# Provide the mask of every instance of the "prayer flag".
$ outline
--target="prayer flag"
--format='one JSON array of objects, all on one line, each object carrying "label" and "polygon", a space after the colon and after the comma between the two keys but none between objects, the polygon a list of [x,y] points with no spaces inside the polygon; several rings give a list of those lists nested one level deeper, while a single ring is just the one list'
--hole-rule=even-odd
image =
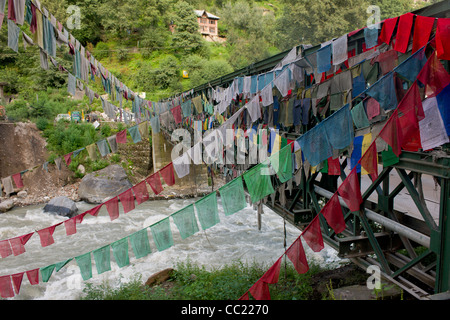
[{"label": "prayer flag", "polygon": [[272,267],[268,269],[264,275],[260,278],[260,280],[270,284],[274,284],[278,282],[279,278],[280,269],[281,265],[282,257],[280,257],[272,266]]},{"label": "prayer flag", "polygon": [[237,212],[243,209],[247,206],[242,179],[240,176],[218,189],[220,194],[225,215],[228,216]]},{"label": "prayer flag", "polygon": [[270,300],[270,295],[269,288],[267,283],[261,280],[258,280],[249,290],[249,291],[256,300]]},{"label": "prayer flag", "polygon": [[116,134],[116,141],[117,143],[126,144],[127,142],[127,131],[126,129],[121,131]]},{"label": "prayer flag", "polygon": [[111,249],[112,247],[114,257],[116,261],[116,262],[120,268],[124,267],[130,264],[129,260],[128,247],[128,239],[127,237],[119,240],[111,244]]},{"label": "prayer flag", "polygon": [[151,249],[150,246],[147,232],[147,228],[145,228],[129,236],[130,242],[134,253],[136,258],[138,259],[146,256],[151,253]]},{"label": "prayer flag", "polygon": [[131,188],[127,190],[119,195],[118,194],[118,198],[119,198],[124,210],[124,213],[127,213],[135,209],[135,207],[134,196]]},{"label": "prayer flag", "polygon": [[177,124],[181,123],[182,119],[181,110],[181,105],[178,105],[170,110],[174,118],[176,124]]},{"label": "prayer flag", "polygon": [[173,246],[173,239],[170,224],[169,218],[166,218],[153,225],[150,227],[152,232],[153,238],[155,242],[156,246],[159,251],[162,251],[167,249]]},{"label": "prayer flag", "polygon": [[41,271],[37,268],[32,270],[26,271],[27,277],[31,285],[35,285],[39,284],[39,271]]},{"label": "prayer flag", "polygon": [[173,163],[171,162],[160,170],[159,172],[161,175],[165,183],[169,186],[171,186],[175,184],[175,179],[174,172]]},{"label": "prayer flag", "polygon": [[143,181],[138,184],[132,187],[134,193],[138,204],[139,205],[149,199],[149,196],[147,188],[146,183],[147,182]]},{"label": "prayer flag", "polygon": [[19,255],[25,252],[25,250],[24,246],[34,233],[35,232],[10,239],[9,240],[11,247],[12,251],[14,255],[15,256]]},{"label": "prayer flag", "polygon": [[199,231],[197,221],[195,216],[194,205],[192,204],[184,208],[173,214],[172,213],[172,217],[180,233],[182,239],[185,239]]},{"label": "prayer flag", "polygon": [[94,260],[96,265],[97,273],[100,274],[111,270],[110,257],[110,246],[109,244],[105,246],[100,248],[93,251]]},{"label": "prayer flag", "polygon": [[341,196],[347,205],[350,211],[355,212],[360,210],[360,206],[363,202],[360,190],[359,182],[356,169],[354,168],[339,187],[338,190],[339,195]]},{"label": "prayer flag", "polygon": [[106,202],[105,203],[106,207],[111,220],[112,221],[118,218],[119,216],[119,212],[118,197],[114,197]]},{"label": "prayer flag", "polygon": [[64,155],[64,158],[67,166],[69,166],[70,165],[72,160],[72,156],[73,152],[69,152],[71,153]]},{"label": "prayer flag", "polygon": [[251,197],[252,203],[256,203],[262,199],[266,196],[275,192],[272,185],[268,165],[269,164],[261,163],[251,169],[245,172],[243,175],[244,180]]},{"label": "prayer flag", "polygon": [[42,282],[46,283],[47,282],[48,282],[55,268],[55,264],[54,264],[52,265],[51,265],[41,268],[40,271],[42,279]]},{"label": "prayer flag", "polygon": [[444,60],[450,60],[450,18],[439,18],[437,22],[436,36],[435,37],[436,41],[436,45],[437,57]]},{"label": "prayer flag", "polygon": [[157,172],[147,178],[146,179],[147,182],[150,186],[153,192],[157,195],[163,191],[163,189],[160,178],[159,172]]},{"label": "prayer flag", "polygon": [[397,30],[396,38],[394,46],[394,50],[404,53],[406,52],[409,42],[413,24],[414,14],[413,14],[409,12],[400,16],[399,19]]},{"label": "prayer flag", "polygon": [[20,272],[22,273],[19,273],[11,275],[11,277],[15,290],[16,294],[19,294],[21,285],[23,278],[24,272]]},{"label": "prayer flag", "polygon": [[322,235],[320,227],[320,222],[318,218],[318,214],[311,222],[305,229],[302,233],[302,238],[306,241],[308,245],[314,252],[318,252],[322,250],[324,246]]},{"label": "prayer flag", "polygon": [[54,243],[53,235],[56,225],[40,230],[37,231],[40,237],[41,246],[44,247],[48,246]]},{"label": "prayer flag", "polygon": [[446,86],[450,84],[450,76],[441,63],[438,58],[435,51],[428,59],[425,65],[420,72],[417,78],[425,87],[425,93],[427,98],[433,97],[439,94]]},{"label": "prayer flag", "polygon": [[91,252],[89,252],[76,257],[75,258],[76,262],[79,267],[81,275],[84,281],[88,280],[93,277],[92,276],[92,267],[91,256]]},{"label": "prayer flag", "polygon": [[364,152],[361,161],[362,171],[363,175],[365,170],[372,178],[372,180],[375,180],[378,176],[378,156],[376,147],[376,143],[371,143],[370,147]]},{"label": "prayer flag", "polygon": [[299,274],[303,274],[306,273],[309,269],[304,249],[301,241],[301,237],[298,237],[290,247],[286,250],[286,254],[288,258],[293,262],[294,267]]},{"label": "prayer flag", "polygon": [[391,40],[392,35],[398,20],[398,17],[393,17],[395,18],[391,18],[384,20],[381,32],[379,38],[379,40],[387,44],[389,44]]},{"label": "prayer flag", "polygon": [[427,44],[434,24],[435,18],[433,17],[429,17],[417,15],[416,14],[415,19],[413,38],[413,42],[412,53],[414,53]]},{"label": "prayer flag", "polygon": [[4,298],[9,298],[14,297],[14,291],[12,286],[11,277],[12,276],[9,275],[5,276],[0,276],[0,296]]},{"label": "prayer flag", "polygon": [[[217,196],[216,191],[210,194],[195,202],[195,207],[197,211],[197,215],[200,223],[203,230],[205,230],[215,225],[220,222],[218,211]],[[240,178],[241,182],[242,184],[242,180]],[[225,206],[224,209],[225,212]],[[222,200],[223,202],[223,197]]]},{"label": "prayer flag", "polygon": [[336,234],[340,233],[345,230],[346,226],[344,218],[343,213],[339,200],[338,194],[336,192],[326,204],[322,209],[321,212],[327,221],[328,225],[333,229]]}]

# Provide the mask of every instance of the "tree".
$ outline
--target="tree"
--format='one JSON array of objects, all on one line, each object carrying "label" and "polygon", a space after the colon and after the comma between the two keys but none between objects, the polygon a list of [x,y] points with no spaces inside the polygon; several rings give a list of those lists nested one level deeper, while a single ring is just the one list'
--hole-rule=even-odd
[{"label": "tree", "polygon": [[199,51],[203,45],[203,41],[201,36],[198,30],[198,25],[196,16],[193,7],[184,1],[180,1],[175,4],[173,14],[171,15],[171,19],[174,23],[176,27],[175,32],[172,38],[172,42],[173,46],[177,52],[188,53],[195,53]]}]

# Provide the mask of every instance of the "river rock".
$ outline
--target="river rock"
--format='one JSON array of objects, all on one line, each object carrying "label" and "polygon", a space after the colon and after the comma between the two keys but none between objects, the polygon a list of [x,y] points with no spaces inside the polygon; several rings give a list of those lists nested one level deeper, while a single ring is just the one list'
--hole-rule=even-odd
[{"label": "river rock", "polygon": [[110,166],[95,172],[86,175],[81,182],[78,189],[78,195],[80,199],[86,202],[94,204],[98,204],[118,195],[132,187],[132,185],[128,178],[124,169],[119,165],[110,165]]},{"label": "river rock", "polygon": [[13,200],[11,199],[9,200],[7,200],[0,203],[0,213],[3,213],[8,211],[14,207],[15,205]]},{"label": "river rock", "polygon": [[169,268],[166,269],[161,271],[149,277],[145,284],[145,285],[149,286],[153,286],[154,285],[159,284],[169,279],[172,275],[175,269]]},{"label": "river rock", "polygon": [[78,209],[75,203],[75,202],[64,196],[60,196],[62,197],[58,197],[54,198],[47,203],[44,208],[44,212],[50,212],[55,213],[62,216],[70,218],[74,216],[77,213]]}]

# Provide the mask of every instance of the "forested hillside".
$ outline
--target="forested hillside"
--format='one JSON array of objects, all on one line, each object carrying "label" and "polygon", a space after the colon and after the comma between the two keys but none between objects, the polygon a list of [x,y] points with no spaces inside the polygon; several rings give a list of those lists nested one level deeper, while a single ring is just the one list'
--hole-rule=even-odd
[{"label": "forested hillside", "polygon": [[[398,15],[414,9],[413,0],[276,0],[272,1],[254,0],[126,0],[86,0],[82,1],[66,0],[53,1],[41,0],[41,4],[54,14],[58,21],[65,23],[74,12],[67,11],[70,5],[79,6],[81,15],[81,28],[71,30],[72,34],[109,70],[136,92],[146,92],[146,98],[155,101],[189,89],[285,50],[299,44],[316,44],[364,26],[370,14],[366,12],[369,4],[380,6],[381,19]],[[74,104],[66,99],[66,77],[56,70],[41,70],[39,62],[39,51],[34,47],[17,54],[7,47],[7,28],[3,27],[0,34],[0,82],[6,82],[5,94],[15,97],[19,107],[35,101],[39,94],[40,101],[35,108],[27,108],[26,112],[17,107],[11,115],[17,119],[46,117],[57,112],[52,108],[60,108],[59,112],[70,110]],[[199,33],[194,9],[204,9],[219,17],[219,35],[224,42],[206,42]],[[71,70],[72,57],[65,52],[58,52],[58,61]],[[46,100],[57,101],[59,105],[45,108],[41,106]],[[182,79],[182,70],[189,71],[189,79]],[[171,23],[177,25],[175,33],[168,31]]]}]

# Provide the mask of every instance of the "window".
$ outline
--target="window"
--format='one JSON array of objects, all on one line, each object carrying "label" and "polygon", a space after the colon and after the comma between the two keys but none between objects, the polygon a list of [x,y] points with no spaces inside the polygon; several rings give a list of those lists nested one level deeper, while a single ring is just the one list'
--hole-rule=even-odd
[{"label": "window", "polygon": [[201,23],[203,24],[207,24],[207,19],[205,18],[201,18]]},{"label": "window", "polygon": [[213,25],[215,24],[215,20],[209,20],[209,22],[212,26]]},{"label": "window", "polygon": [[215,28],[211,28],[210,26],[209,31],[211,34],[214,34],[216,29]]}]

